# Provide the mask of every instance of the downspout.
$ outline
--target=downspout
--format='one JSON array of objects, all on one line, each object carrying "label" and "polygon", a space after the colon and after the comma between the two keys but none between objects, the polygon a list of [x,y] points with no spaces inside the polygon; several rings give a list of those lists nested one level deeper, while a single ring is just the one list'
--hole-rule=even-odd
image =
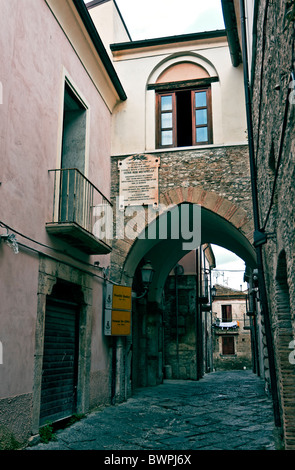
[{"label": "downspout", "polygon": [[249,152],[253,211],[254,225],[254,246],[256,250],[258,274],[259,280],[259,288],[262,312],[261,312],[264,317],[265,331],[269,360],[269,367],[271,388],[274,414],[274,420],[277,427],[281,427],[281,422],[279,402],[273,343],[268,305],[267,293],[264,272],[263,261],[262,246],[266,241],[266,235],[260,226],[259,209],[258,201],[257,180],[253,139],[252,109],[250,95],[250,90],[248,68],[247,41],[246,30],[245,4],[244,0],[240,0],[241,29],[242,37],[242,49],[243,61],[244,81],[246,108],[247,121],[249,145]]}]

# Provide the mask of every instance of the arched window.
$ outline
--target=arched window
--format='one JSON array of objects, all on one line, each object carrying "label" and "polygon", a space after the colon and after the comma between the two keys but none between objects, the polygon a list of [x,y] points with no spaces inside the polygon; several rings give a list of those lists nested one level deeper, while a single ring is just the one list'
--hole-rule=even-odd
[{"label": "arched window", "polygon": [[173,147],[179,147],[209,144],[213,142],[212,127],[211,84],[217,77],[212,78],[204,68],[194,63],[186,62],[181,62],[167,68],[158,78],[156,83],[153,87],[156,92],[156,144],[157,148]]}]

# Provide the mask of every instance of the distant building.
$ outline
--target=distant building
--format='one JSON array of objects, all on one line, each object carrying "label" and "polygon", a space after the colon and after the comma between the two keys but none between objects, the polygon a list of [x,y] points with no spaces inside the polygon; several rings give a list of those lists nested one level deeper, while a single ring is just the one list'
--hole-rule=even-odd
[{"label": "distant building", "polygon": [[250,328],[250,320],[246,313],[246,305],[247,293],[229,288],[225,286],[215,285],[216,291],[216,295],[213,300],[212,304],[213,322],[212,326],[213,336],[213,367],[216,370],[241,369],[245,368],[251,369],[252,365],[251,339]]},{"label": "distant building", "polygon": [[164,295],[163,321],[164,327],[164,346],[163,351],[165,378],[190,379],[197,380],[205,373],[213,371],[212,350],[212,328],[211,285],[211,271],[215,266],[215,259],[210,244],[205,244],[198,250],[192,251],[180,260],[168,277],[165,284]]}]

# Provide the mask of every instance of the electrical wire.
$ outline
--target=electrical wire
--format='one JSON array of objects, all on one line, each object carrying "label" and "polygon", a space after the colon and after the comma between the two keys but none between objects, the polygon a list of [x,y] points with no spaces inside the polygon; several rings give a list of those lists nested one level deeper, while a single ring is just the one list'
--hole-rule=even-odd
[{"label": "electrical wire", "polygon": [[[18,241],[17,240],[17,244],[21,247],[29,250],[38,254],[46,257],[58,262],[61,262],[66,265],[75,269],[77,269],[93,277],[96,277],[105,281],[115,284],[104,276],[82,269],[70,263],[63,260],[57,258],[49,254]],[[31,238],[12,228],[6,224],[2,221],[0,221],[0,226],[32,242],[45,248],[51,249],[57,253],[71,257],[75,261],[88,266],[94,268],[94,265],[74,257],[70,255],[64,251],[60,250],[37,241]]]},{"label": "electrical wire", "polygon": [[95,266],[94,265],[78,258],[74,257],[73,255],[69,254],[64,250],[60,250],[51,246],[44,244],[33,239],[10,227],[2,221],[0,221],[0,226],[7,229],[16,234],[38,245],[51,250],[57,253],[71,257],[74,260],[78,262],[93,268]]}]

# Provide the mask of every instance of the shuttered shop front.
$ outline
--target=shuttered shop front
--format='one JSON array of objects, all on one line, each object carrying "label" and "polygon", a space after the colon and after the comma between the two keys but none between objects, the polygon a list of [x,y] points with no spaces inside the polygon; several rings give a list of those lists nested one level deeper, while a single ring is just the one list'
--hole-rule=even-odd
[{"label": "shuttered shop front", "polygon": [[76,412],[76,394],[77,380],[78,348],[78,334],[79,310],[77,304],[48,298],[46,309],[44,341],[44,348],[42,378],[40,420],[40,426],[49,421],[52,422],[69,417]]}]

